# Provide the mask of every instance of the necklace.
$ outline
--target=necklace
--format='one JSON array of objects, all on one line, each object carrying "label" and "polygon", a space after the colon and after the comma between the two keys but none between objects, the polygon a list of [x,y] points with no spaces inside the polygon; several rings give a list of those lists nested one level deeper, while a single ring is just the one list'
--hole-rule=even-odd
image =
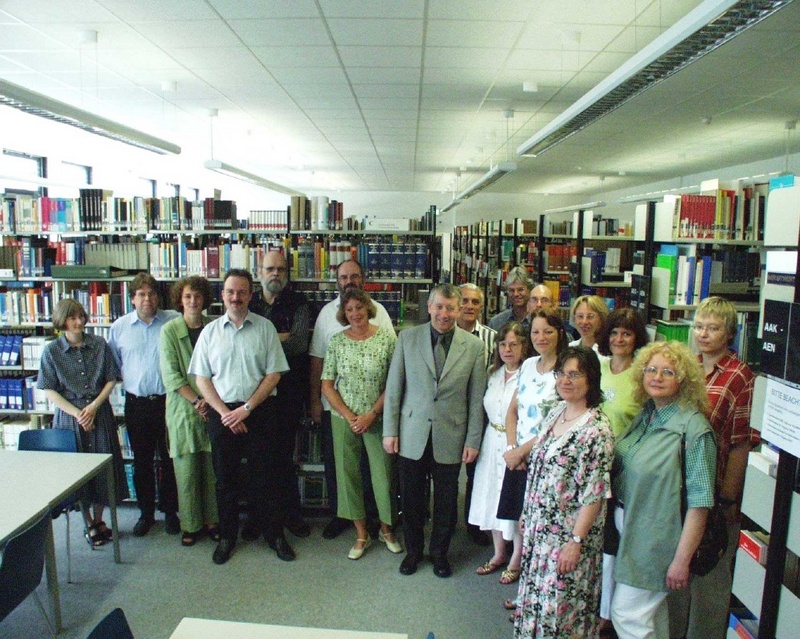
[{"label": "necklace", "polygon": [[576,420],[587,412],[586,410],[585,410],[579,414],[572,418],[567,419],[566,414],[567,410],[565,409],[560,420],[560,423],[565,424],[563,423],[571,422]]}]

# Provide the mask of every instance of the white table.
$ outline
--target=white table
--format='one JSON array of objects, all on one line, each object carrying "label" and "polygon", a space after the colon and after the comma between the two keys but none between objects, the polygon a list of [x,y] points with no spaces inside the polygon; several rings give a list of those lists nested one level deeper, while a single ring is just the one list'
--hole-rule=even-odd
[{"label": "white table", "polygon": [[[115,562],[121,563],[115,497],[116,489],[110,454],[78,453],[0,450],[0,545],[24,530],[42,516],[101,472],[106,471],[109,493],[112,497],[111,512],[111,525],[114,539],[113,544]],[[48,587],[56,633],[60,632],[62,627],[60,597],[51,523],[47,542],[45,559]]]},{"label": "white table", "polygon": [[408,639],[408,634],[403,634],[296,627],[189,618],[183,618],[169,639],[253,639]]}]

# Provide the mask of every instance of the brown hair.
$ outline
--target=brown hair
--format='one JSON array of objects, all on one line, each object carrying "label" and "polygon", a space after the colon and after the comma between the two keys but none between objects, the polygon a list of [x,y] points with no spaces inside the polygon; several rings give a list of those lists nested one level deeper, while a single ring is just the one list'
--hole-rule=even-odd
[{"label": "brown hair", "polygon": [[57,330],[64,330],[66,327],[66,320],[72,317],[82,316],[88,322],[88,316],[83,306],[75,298],[66,298],[59,301],[56,305],[53,311],[52,318],[53,327]]},{"label": "brown hair", "polygon": [[182,297],[185,288],[187,287],[191,290],[200,293],[203,298],[203,310],[208,309],[213,300],[213,294],[211,286],[208,280],[203,277],[194,275],[182,278],[175,282],[171,288],[170,293],[170,298],[174,309],[183,312]]},{"label": "brown hair", "polygon": [[377,308],[367,293],[360,289],[351,289],[342,294],[340,304],[335,318],[344,326],[348,326],[345,310],[346,303],[352,300],[362,303],[367,308],[369,320],[375,318],[377,314]]}]

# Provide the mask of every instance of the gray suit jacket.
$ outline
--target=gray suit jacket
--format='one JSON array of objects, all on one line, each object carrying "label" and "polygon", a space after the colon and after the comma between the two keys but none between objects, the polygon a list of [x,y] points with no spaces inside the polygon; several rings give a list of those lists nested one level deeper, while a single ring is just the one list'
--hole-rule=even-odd
[{"label": "gray suit jacket", "polygon": [[383,436],[399,436],[400,456],[415,460],[421,459],[431,433],[435,461],[446,464],[461,463],[464,446],[480,449],[484,423],[483,400],[487,378],[484,364],[483,345],[480,339],[457,327],[450,347],[441,378],[437,383],[431,341],[430,323],[400,331],[389,371],[385,394]]}]

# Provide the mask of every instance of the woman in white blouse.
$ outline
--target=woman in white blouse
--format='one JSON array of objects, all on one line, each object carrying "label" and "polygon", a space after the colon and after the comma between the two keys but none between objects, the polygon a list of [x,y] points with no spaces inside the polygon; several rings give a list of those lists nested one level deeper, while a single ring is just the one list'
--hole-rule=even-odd
[{"label": "woman in white blouse", "polygon": [[[491,532],[494,549],[494,555],[475,571],[480,575],[491,574],[507,563],[506,542],[513,539],[516,529],[516,522],[496,517],[506,466],[503,456],[506,446],[505,418],[517,385],[519,369],[523,361],[529,357],[531,348],[527,332],[519,322],[511,321],[503,326],[499,332],[489,373],[487,388],[484,398],[484,406],[488,419],[488,426],[485,432],[475,471],[474,486],[469,516],[469,523]],[[503,575],[506,580],[514,575],[505,570]],[[509,569],[513,571],[514,567],[509,564]]]}]

